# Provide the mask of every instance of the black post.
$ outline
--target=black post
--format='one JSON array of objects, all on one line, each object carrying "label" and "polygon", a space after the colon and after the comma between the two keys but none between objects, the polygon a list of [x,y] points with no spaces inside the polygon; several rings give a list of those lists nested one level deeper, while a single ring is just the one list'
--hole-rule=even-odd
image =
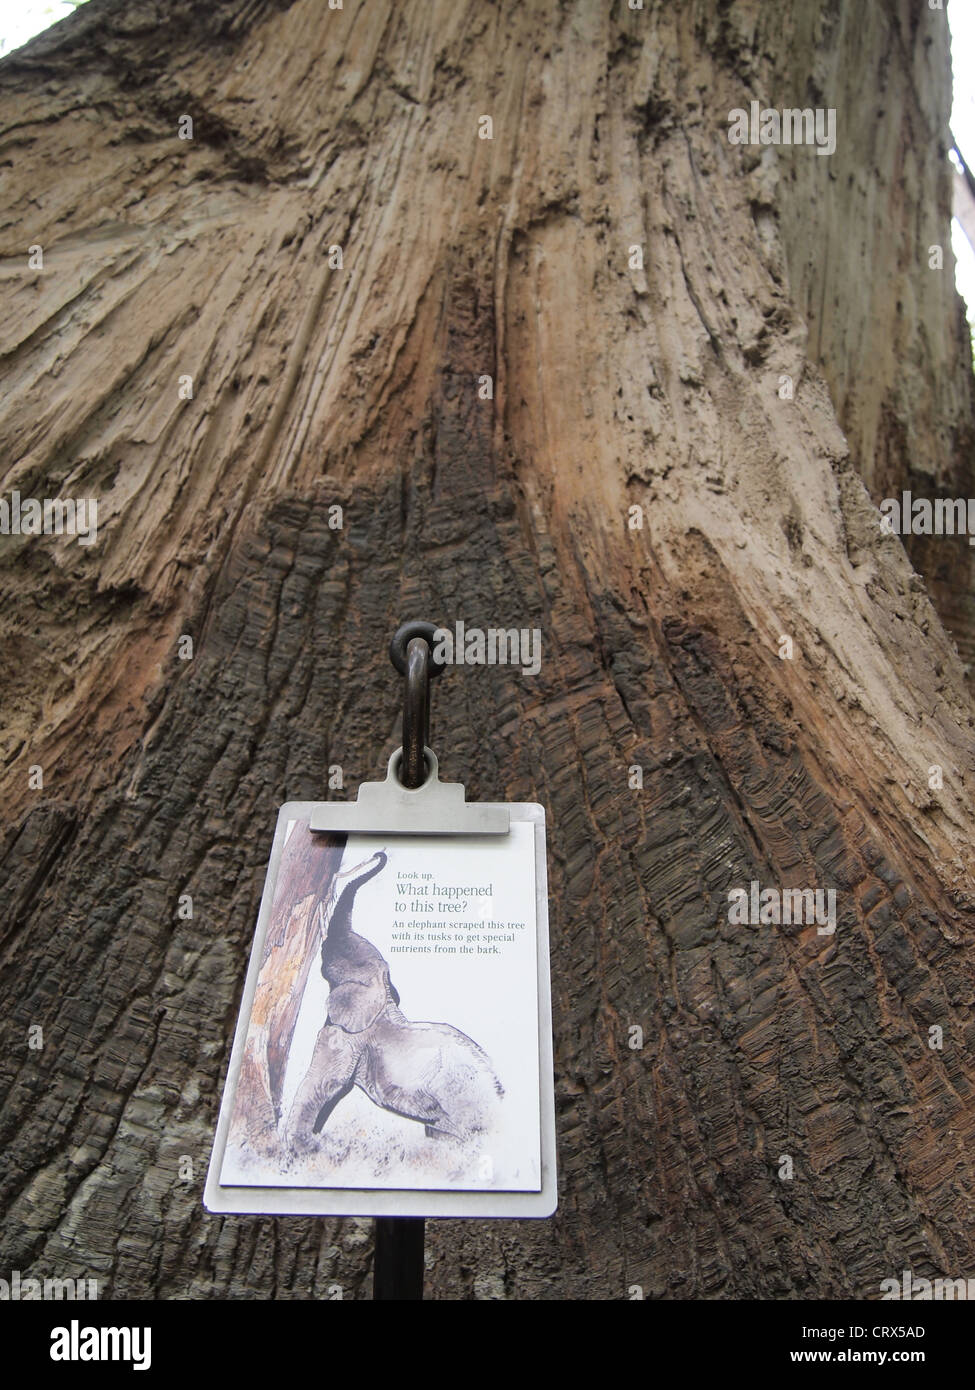
[{"label": "black post", "polygon": [[[429,689],[431,676],[440,674],[444,668],[432,662],[433,623],[416,622],[403,625],[392,639],[390,654],[393,664],[405,677],[403,724],[403,753],[399,778],[408,789],[422,786],[426,774],[423,748],[429,745]],[[405,1300],[422,1301],[424,1277],[424,1218],[376,1218],[373,1291],[373,1300]]]},{"label": "black post", "polygon": [[422,1301],[424,1277],[424,1218],[376,1218],[373,1293],[373,1300],[409,1300]]}]

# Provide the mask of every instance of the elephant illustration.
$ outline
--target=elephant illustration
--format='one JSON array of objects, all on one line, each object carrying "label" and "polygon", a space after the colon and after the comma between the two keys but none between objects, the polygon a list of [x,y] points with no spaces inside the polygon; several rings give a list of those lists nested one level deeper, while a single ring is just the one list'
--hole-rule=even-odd
[{"label": "elephant illustration", "polygon": [[341,890],[330,913],[320,906],[323,937],[321,971],[330,988],[326,1020],[318,1035],[308,1070],[298,1089],[286,1124],[286,1137],[293,1150],[309,1149],[311,1136],[320,1132],[341,1100],[357,1085],[377,1107],[423,1124],[427,1137],[467,1141],[492,1129],[494,1109],[503,1092],[489,1058],[473,1040],[447,1023],[411,1022],[400,1009],[400,997],[390,979],[389,965],[379,950],[363,936],[352,931],[352,911],[357,892],[387,865],[387,853],[377,850],[370,867],[356,874]]}]

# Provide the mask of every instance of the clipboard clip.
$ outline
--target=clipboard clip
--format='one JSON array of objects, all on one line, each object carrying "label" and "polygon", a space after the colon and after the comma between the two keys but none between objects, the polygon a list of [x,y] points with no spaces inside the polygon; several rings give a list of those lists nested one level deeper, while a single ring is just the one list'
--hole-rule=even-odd
[{"label": "clipboard clip", "polygon": [[437,757],[428,746],[422,750],[430,768],[426,780],[417,788],[406,788],[397,776],[404,749],[397,748],[389,759],[385,781],[361,783],[356,802],[319,803],[310,818],[310,830],[315,831],[380,834],[490,835],[508,834],[511,814],[506,806],[487,803],[467,803],[464,784],[439,782]]}]

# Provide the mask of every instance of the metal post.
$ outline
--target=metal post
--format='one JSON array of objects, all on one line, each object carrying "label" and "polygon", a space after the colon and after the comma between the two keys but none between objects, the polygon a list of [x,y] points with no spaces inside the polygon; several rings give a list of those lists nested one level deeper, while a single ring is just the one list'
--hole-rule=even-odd
[{"label": "metal post", "polygon": [[[392,639],[389,656],[397,670],[405,676],[403,716],[403,753],[399,776],[404,786],[415,789],[423,784],[426,774],[424,747],[429,745],[429,698],[431,677],[441,674],[444,668],[432,661],[434,625],[423,621],[403,624]],[[373,1300],[422,1300],[424,1276],[424,1220],[420,1218],[376,1218],[373,1290]]]},{"label": "metal post", "polygon": [[424,1247],[425,1225],[423,1218],[376,1218],[373,1290],[373,1300],[422,1301],[424,1278]]}]

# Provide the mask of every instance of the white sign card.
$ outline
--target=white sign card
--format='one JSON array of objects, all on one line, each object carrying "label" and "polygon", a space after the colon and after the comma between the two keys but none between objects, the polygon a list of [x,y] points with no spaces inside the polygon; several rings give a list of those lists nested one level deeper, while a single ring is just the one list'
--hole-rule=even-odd
[{"label": "white sign card", "polygon": [[280,811],[206,1186],[205,1205],[212,1212],[442,1216],[548,1216],[556,1209],[556,1189],[544,811],[534,804],[507,805],[508,832],[475,834],[318,831],[311,827],[336,803],[288,803]]}]

